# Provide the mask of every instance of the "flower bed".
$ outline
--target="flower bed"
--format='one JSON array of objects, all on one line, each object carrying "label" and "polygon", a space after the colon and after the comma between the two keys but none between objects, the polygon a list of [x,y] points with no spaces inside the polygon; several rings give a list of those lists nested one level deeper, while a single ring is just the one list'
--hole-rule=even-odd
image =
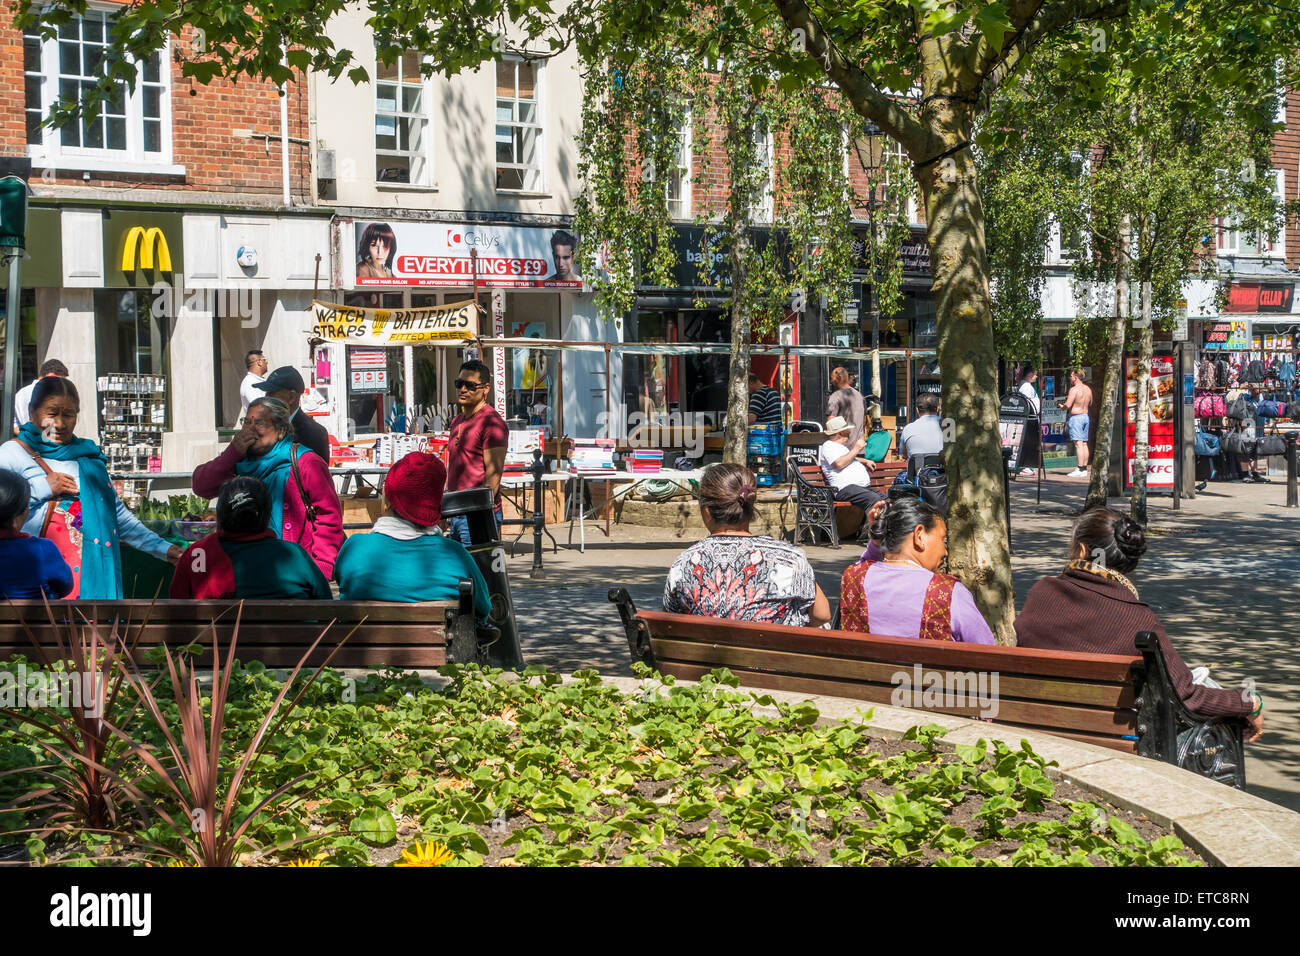
[{"label": "flower bed", "polygon": [[[586,670],[565,683],[558,675],[526,672],[526,680],[505,679],[497,672],[447,668],[450,685],[434,691],[413,675],[382,674],[357,684],[326,670],[282,723],[270,729],[229,812],[216,805],[232,826],[280,787],[286,792],[254,815],[234,857],[241,862],[406,865],[748,865],[757,864],[928,865],[1184,865],[1198,862],[1176,837],[1142,819],[1099,803],[1080,790],[1048,778],[1044,761],[1028,749],[991,742],[945,751],[937,725],[914,728],[903,742],[882,741],[862,722],[818,726],[815,705],[775,703],[775,717],[757,711],[772,699],[734,690],[736,679],[723,670],[697,685],[676,687],[650,681],[642,694],[627,696]],[[116,835],[59,830],[41,838],[0,832],[0,844],[26,844],[32,858],[64,863],[82,858],[157,862],[191,857],[173,824],[186,818],[168,803],[167,788],[142,772],[136,782],[173,820],[126,814]],[[271,673],[256,664],[234,667],[226,707],[223,767],[235,767],[281,688]],[[0,770],[32,767],[40,760],[36,743],[9,729],[0,731]],[[37,783],[34,775],[22,772],[0,778],[0,807]],[[162,750],[162,734],[154,727],[141,737]]]}]

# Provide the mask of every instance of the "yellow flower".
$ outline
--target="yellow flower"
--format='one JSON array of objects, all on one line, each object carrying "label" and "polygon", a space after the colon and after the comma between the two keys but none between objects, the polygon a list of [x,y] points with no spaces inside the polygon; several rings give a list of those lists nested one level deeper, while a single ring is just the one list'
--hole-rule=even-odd
[{"label": "yellow flower", "polygon": [[318,859],[302,859],[291,861],[285,865],[292,867],[319,867],[323,866],[323,862]]},{"label": "yellow flower", "polygon": [[403,862],[396,862],[395,867],[429,867],[440,866],[452,859],[453,855],[449,849],[441,843],[431,841],[421,844],[413,844],[413,850],[402,850]]}]

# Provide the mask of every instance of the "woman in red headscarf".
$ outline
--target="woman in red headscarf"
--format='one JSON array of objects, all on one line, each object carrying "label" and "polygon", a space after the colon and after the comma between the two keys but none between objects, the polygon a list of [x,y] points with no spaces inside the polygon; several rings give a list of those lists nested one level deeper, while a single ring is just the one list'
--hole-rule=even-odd
[{"label": "woman in red headscarf", "polygon": [[334,569],[342,600],[403,602],[446,601],[458,599],[458,581],[468,578],[473,581],[475,614],[486,621],[491,609],[486,580],[464,546],[458,540],[442,535],[438,528],[447,470],[438,457],[414,451],[393,465],[385,477],[383,489],[384,511],[369,533],[350,535],[340,550]]}]

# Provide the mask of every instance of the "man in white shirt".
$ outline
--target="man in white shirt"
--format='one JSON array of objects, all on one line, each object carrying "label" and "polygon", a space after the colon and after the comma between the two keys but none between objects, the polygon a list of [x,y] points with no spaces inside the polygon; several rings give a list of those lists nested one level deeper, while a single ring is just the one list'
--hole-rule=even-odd
[{"label": "man in white shirt", "polygon": [[900,441],[900,453],[904,460],[909,460],[912,455],[937,455],[942,452],[944,441],[941,423],[939,418],[940,402],[939,397],[932,393],[924,393],[918,397],[917,404],[918,418],[903,429]]},{"label": "man in white shirt", "polygon": [[59,359],[48,359],[40,368],[37,378],[16,393],[14,401],[12,426],[13,434],[17,435],[19,430],[29,419],[29,408],[34,388],[42,378],[52,376],[67,378],[69,374],[67,367]]},{"label": "man in white shirt", "polygon": [[[1028,400],[1032,415],[1036,417],[1040,415],[1040,401],[1034,385],[1038,377],[1038,372],[1032,365],[1026,364],[1022,371],[1022,380],[1017,391]],[[1033,476],[1037,473],[1033,467],[1020,468],[1020,475]]]},{"label": "man in white shirt", "polygon": [[240,387],[241,409],[241,419],[247,415],[249,406],[255,399],[265,397],[265,392],[254,388],[256,384],[265,381],[268,368],[268,361],[260,350],[255,349],[246,352],[246,366],[248,373],[243,380]]},{"label": "man in white shirt", "polygon": [[850,445],[846,444],[854,426],[842,416],[835,416],[826,423],[827,438],[819,449],[819,465],[837,501],[847,501],[867,511],[875,502],[883,500],[884,496],[870,487],[870,471],[874,469],[875,463],[857,457],[867,442],[861,436]]}]

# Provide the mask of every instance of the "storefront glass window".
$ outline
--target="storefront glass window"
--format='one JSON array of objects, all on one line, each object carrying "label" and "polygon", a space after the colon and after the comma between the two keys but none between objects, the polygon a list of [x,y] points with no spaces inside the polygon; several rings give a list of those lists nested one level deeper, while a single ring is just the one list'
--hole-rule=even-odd
[{"label": "storefront glass window", "polygon": [[[171,331],[164,313],[153,308],[155,296],[148,290],[124,290],[104,289],[95,291],[96,346],[97,372],[100,376],[115,373],[164,376],[168,395],[171,390],[170,365],[168,343]],[[170,403],[168,399],[166,428],[170,428]]]},{"label": "storefront glass window", "polygon": [[[20,364],[17,388],[22,388],[36,377],[39,365],[37,361],[37,337],[35,307],[35,290],[27,289],[22,291],[19,326],[21,342]],[[7,329],[6,301],[5,297],[0,296],[0,354],[5,354]],[[3,387],[4,365],[0,362],[0,387]]]}]

